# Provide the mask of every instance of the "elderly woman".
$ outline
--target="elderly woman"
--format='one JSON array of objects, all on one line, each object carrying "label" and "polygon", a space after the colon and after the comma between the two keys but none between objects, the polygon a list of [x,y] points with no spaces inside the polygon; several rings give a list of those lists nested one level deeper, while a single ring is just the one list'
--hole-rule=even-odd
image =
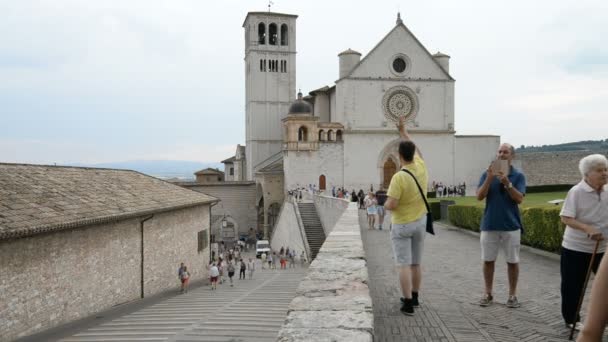
[{"label": "elderly woman", "polygon": [[592,269],[596,273],[606,247],[605,238],[608,238],[608,189],[606,185],[608,181],[608,161],[604,155],[594,154],[583,158],[580,162],[579,167],[583,180],[569,190],[560,214],[561,220],[566,226],[563,238],[560,269],[561,275],[562,315],[568,327],[575,325],[577,329],[583,328],[579,322],[580,318],[576,310],[583,287],[587,270],[597,241],[600,241]]}]

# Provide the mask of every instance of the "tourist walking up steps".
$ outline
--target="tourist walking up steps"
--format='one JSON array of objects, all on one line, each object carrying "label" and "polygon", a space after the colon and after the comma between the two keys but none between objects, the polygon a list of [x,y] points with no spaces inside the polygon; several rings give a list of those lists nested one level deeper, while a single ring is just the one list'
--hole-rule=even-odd
[{"label": "tourist walking up steps", "polygon": [[185,269],[185,266],[183,262],[181,262],[179,267],[178,270],[178,279],[180,283],[180,293],[183,292],[183,286],[182,275]]},{"label": "tourist walking up steps", "polygon": [[249,274],[249,279],[251,280],[253,279],[253,275],[255,270],[255,260],[252,260],[252,258],[249,258],[247,265],[247,269]]},{"label": "tourist walking up steps", "polygon": [[608,176],[608,160],[603,155],[595,154],[584,157],[579,163],[579,169],[582,177],[581,181],[569,190],[560,213],[561,220],[566,226],[563,237],[560,266],[561,276],[562,315],[567,326],[580,331],[580,316],[577,310],[579,299],[582,293],[588,269],[594,252],[592,271],[596,272],[605,252],[608,235],[608,194],[607,190]]},{"label": "tourist walking up steps", "polygon": [[414,307],[419,307],[419,294],[422,274],[420,269],[426,228],[427,211],[424,198],[416,183],[423,189],[428,189],[428,171],[420,151],[411,139],[405,127],[405,118],[401,117],[397,126],[402,140],[399,145],[398,151],[402,170],[410,171],[397,172],[392,178],[389,186],[385,208],[392,211],[392,223],[391,238],[395,261],[399,271],[400,284],[403,297],[400,298],[401,306],[401,312],[406,315],[414,315]]},{"label": "tourist walking up steps", "polygon": [[211,290],[213,290],[217,289],[218,277],[219,279],[220,274],[219,270],[216,264],[214,263],[213,263],[210,268],[209,273],[211,285]]},{"label": "tourist walking up steps", "polygon": [[181,292],[183,293],[187,293],[188,291],[188,289],[190,274],[188,271],[186,266],[183,267],[183,271],[181,274],[181,282],[182,286],[181,287]]},{"label": "tourist walking up steps", "polygon": [[232,261],[228,261],[227,269],[228,273],[229,280],[230,282],[230,286],[233,287],[233,277],[235,273],[235,267]]},{"label": "tourist walking up steps", "polygon": [[269,270],[272,269],[273,259],[273,257],[271,253],[269,252],[267,257],[268,267]]},{"label": "tourist walking up steps", "polygon": [[239,279],[242,280],[246,279],[246,270],[247,266],[244,260],[242,259],[240,259],[240,268]]},{"label": "tourist walking up steps", "polygon": [[500,249],[504,251],[507,265],[509,288],[509,294],[506,306],[510,308],[516,308],[520,306],[516,294],[519,272],[519,260],[522,223],[518,206],[524,199],[526,188],[526,180],[524,174],[512,166],[511,163],[515,155],[514,147],[507,143],[502,143],[498,149],[496,162],[502,162],[506,161],[508,172],[500,171],[496,174],[492,165],[483,173],[480,179],[477,192],[477,199],[480,201],[485,199],[486,203],[480,226],[481,233],[480,235],[481,253],[483,264],[483,272],[485,287],[485,292],[478,305],[489,306],[493,301],[493,282],[496,258]]}]

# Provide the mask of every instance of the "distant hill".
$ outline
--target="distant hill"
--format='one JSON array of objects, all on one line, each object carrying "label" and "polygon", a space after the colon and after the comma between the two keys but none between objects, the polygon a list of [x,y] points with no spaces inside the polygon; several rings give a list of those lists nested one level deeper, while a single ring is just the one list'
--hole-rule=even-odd
[{"label": "distant hill", "polygon": [[103,168],[124,169],[133,170],[152,176],[164,179],[173,178],[177,178],[185,180],[194,179],[194,172],[206,168],[217,168],[223,171],[223,163],[209,163],[189,161],[163,160],[136,160],[134,161],[115,162],[92,164],[69,164],[75,166],[96,167]]},{"label": "distant hill", "polygon": [[574,142],[553,145],[531,146],[526,146],[522,145],[515,151],[519,153],[534,152],[546,152],[569,151],[573,151],[588,150],[592,152],[597,152],[606,153],[608,150],[608,139],[603,140],[594,140]]}]

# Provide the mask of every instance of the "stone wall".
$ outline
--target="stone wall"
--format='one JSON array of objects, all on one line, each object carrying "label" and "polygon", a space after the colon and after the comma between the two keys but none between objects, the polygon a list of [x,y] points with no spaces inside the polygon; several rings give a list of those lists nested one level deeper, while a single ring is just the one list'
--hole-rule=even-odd
[{"label": "stone wall", "polygon": [[285,190],[292,190],[301,187],[308,188],[308,184],[315,184],[318,190],[320,187],[319,181],[322,174],[326,177],[326,189],[331,190],[332,186],[343,188],[344,184],[343,143],[331,142],[320,142],[318,151],[288,151],[284,152],[284,160]]},{"label": "stone wall", "polygon": [[[117,223],[92,226],[0,242],[0,340],[8,340],[27,335],[96,313],[116,305],[141,298],[141,238],[140,219],[125,220]],[[177,271],[180,261],[191,267],[193,282],[207,277],[205,267],[210,254],[208,248],[199,253],[197,249],[197,232],[209,227],[209,205],[157,214],[144,223],[144,290],[147,295],[178,287]]]},{"label": "stone wall", "polygon": [[573,184],[580,182],[582,178],[579,171],[578,166],[579,161],[584,157],[594,153],[589,151],[569,151],[565,152],[542,152],[522,153],[516,154],[516,159],[520,160],[522,169],[526,175],[527,185]]},{"label": "stone wall", "polygon": [[326,236],[328,236],[332,231],[335,225],[348,207],[350,202],[348,200],[342,199],[326,196],[322,196],[314,195],[314,203],[318,214],[323,226]]},{"label": "stone wall", "polygon": [[279,333],[278,341],[373,341],[373,322],[372,301],[369,293],[366,261],[358,221],[358,211],[356,203],[351,203],[336,224],[332,232],[327,238],[315,260],[311,263],[308,273],[298,287],[296,296],[290,304],[287,317]]},{"label": "stone wall", "polygon": [[[237,230],[237,237],[239,233],[247,233],[250,227],[257,228],[256,193],[256,186],[254,182],[224,182],[213,184],[199,184],[191,182],[181,182],[176,184],[195,191],[200,192],[217,198],[222,201],[212,207],[212,216],[226,216],[231,219],[230,221],[235,223],[235,227]],[[219,221],[213,228],[211,233],[219,237]]]},{"label": "stone wall", "polygon": [[[278,221],[274,228],[270,243],[272,251],[273,250],[279,251],[281,247],[288,247],[292,250],[296,251],[298,255],[305,249],[306,244],[304,241],[304,236],[296,216],[295,204],[289,201],[285,201],[282,206]],[[309,255],[309,251],[305,254]]]}]

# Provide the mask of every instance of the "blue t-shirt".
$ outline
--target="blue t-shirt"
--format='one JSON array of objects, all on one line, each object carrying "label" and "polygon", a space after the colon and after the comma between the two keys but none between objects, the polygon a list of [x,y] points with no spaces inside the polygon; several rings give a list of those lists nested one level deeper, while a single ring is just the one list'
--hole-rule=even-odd
[{"label": "blue t-shirt", "polygon": [[[486,200],[486,204],[480,227],[481,231],[512,231],[522,229],[521,217],[517,203],[512,199],[504,185],[495,177],[490,184]],[[516,190],[525,195],[526,185],[525,175],[511,166],[508,178]],[[487,171],[481,175],[478,187],[481,187],[485,181],[487,176]]]}]

